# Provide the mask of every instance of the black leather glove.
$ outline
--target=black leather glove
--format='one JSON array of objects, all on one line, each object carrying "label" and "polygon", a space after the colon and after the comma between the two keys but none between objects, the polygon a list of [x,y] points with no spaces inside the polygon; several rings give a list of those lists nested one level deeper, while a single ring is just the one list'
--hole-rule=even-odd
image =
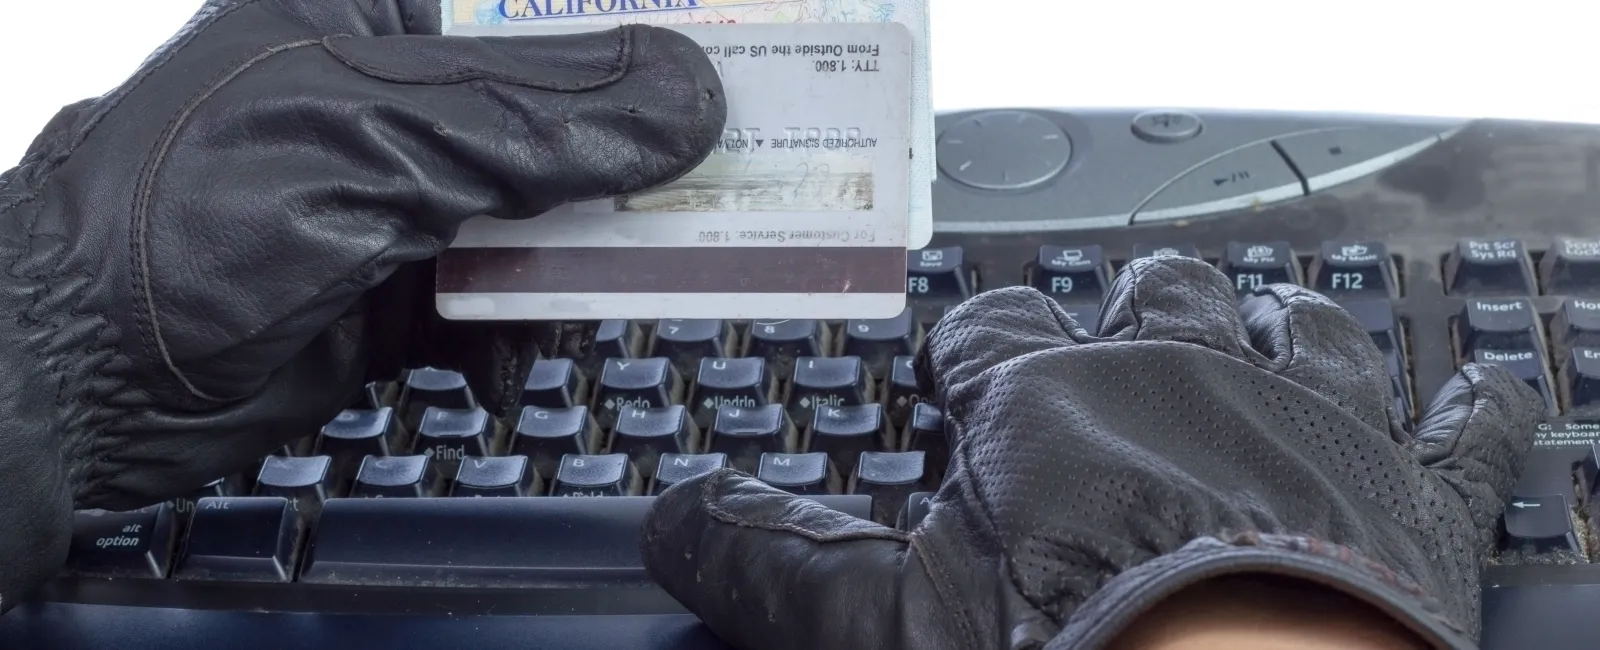
[{"label": "black leather glove", "polygon": [[673,32],[644,27],[557,38],[440,38],[437,0],[210,0],[184,29],[114,92],[70,106],[53,119],[19,166],[0,177],[0,419],[0,607],[9,607],[61,567],[68,546],[72,508],[124,509],[156,503],[233,473],[290,440],[313,433],[358,394],[372,357],[396,358],[412,341],[411,319],[431,313],[430,273],[396,270],[442,251],[463,220],[476,215],[527,218],[564,202],[633,192],[677,178],[709,155],[727,111],[714,69],[695,43]]},{"label": "black leather glove", "polygon": [[1225,574],[1272,574],[1310,580],[1371,603],[1444,648],[1473,649],[1479,628],[1478,571],[1538,420],[1541,401],[1503,369],[1470,365],[1441,392],[1412,438],[1399,427],[1381,353],[1353,318],[1316,293],[1284,285],[1263,288],[1237,311],[1233,290],[1222,274],[1198,260],[1168,257],[1133,261],[1114,284],[1098,336],[1071,320],[1055,303],[1032,289],[1006,289],[979,295],[948,315],[931,333],[916,368],[925,387],[945,410],[953,445],[948,476],[923,523],[907,535],[787,495],[730,470],[672,487],[657,500],[645,530],[644,557],[651,575],[719,635],[739,648],[769,650],[822,648],[1091,650],[1104,647],[1139,614],[1185,586]]}]

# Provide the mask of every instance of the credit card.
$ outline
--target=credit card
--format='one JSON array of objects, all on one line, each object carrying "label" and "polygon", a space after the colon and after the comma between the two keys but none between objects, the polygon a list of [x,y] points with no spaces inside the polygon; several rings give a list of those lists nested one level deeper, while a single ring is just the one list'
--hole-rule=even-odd
[{"label": "credit card", "polygon": [[[890,23],[691,24],[666,26],[700,43],[719,69],[728,106],[727,133],[707,160],[684,177],[657,189],[625,197],[572,203],[527,220],[470,219],[438,259],[437,306],[442,317],[459,320],[576,320],[686,318],[890,318],[905,307],[910,122],[908,118],[913,36],[904,24]],[[591,31],[609,26],[540,26],[540,33]]]},{"label": "credit card", "polygon": [[933,233],[932,187],[936,174],[934,114],[931,103],[931,31],[927,0],[442,0],[443,29],[445,34],[490,36],[537,32],[521,30],[536,25],[591,24],[611,26],[634,23],[668,26],[684,24],[819,23],[893,22],[906,25],[912,35],[913,62],[911,72],[912,99],[910,156],[915,166],[910,172],[908,249],[916,250],[927,246]]}]

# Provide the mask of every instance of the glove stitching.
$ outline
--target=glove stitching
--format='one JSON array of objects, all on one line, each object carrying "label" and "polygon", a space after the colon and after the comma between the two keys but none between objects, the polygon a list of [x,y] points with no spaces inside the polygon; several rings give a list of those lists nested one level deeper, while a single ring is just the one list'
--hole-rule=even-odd
[{"label": "glove stitching", "polygon": [[627,74],[631,60],[633,29],[619,29],[617,33],[617,54],[611,71],[599,79],[565,84],[515,78],[492,72],[468,69],[431,75],[405,75],[392,71],[381,69],[352,57],[338,46],[341,41],[352,39],[351,35],[346,34],[327,36],[321,43],[329,53],[347,66],[363,74],[386,81],[405,84],[449,84],[480,80],[504,83],[511,85],[539,90],[562,92],[584,92],[611,85]]},{"label": "glove stitching", "polygon": [[[130,250],[132,257],[132,278],[135,294],[140,296],[139,309],[135,311],[135,320],[141,332],[146,356],[158,356],[171,373],[191,395],[202,400],[219,403],[229,401],[203,392],[178,368],[163,337],[155,310],[147,242],[150,210],[157,178],[179,132],[198,108],[228,84],[254,66],[278,54],[317,44],[317,40],[300,40],[270,47],[221,75],[193,98],[186,105],[166,126],[156,152],[141,172],[142,181],[133,206],[134,231],[130,239]],[[152,354],[152,343],[159,354]]]},{"label": "glove stitching", "polygon": [[[245,0],[239,4],[219,9],[213,5],[204,8],[180,31],[179,35],[168,43],[158,57],[152,57],[132,79],[111,93],[79,130],[78,134],[62,153],[47,157],[41,150],[38,157],[44,161],[44,166],[37,173],[36,185],[42,187],[50,177],[86,140],[107,114],[115,108],[156,71],[162,68],[211,25],[234,12],[261,0]],[[9,203],[0,203],[0,212],[12,209],[26,201],[37,197],[41,190],[37,188]],[[207,13],[208,8],[215,13]]]},{"label": "glove stitching", "polygon": [[[909,535],[905,532],[875,524],[871,529],[857,529],[844,534],[820,532],[790,523],[773,523],[769,521],[758,521],[728,512],[719,505],[723,481],[717,477],[706,480],[701,499],[703,509],[720,521],[746,528],[793,533],[817,543],[830,543],[878,539],[905,543],[909,542]],[[810,503],[813,507],[826,508],[818,504],[800,499],[801,503]],[[733,470],[723,470],[731,474]]]},{"label": "glove stitching", "polygon": [[977,630],[967,600],[961,597],[950,576],[951,572],[935,551],[922,545],[922,535],[911,533],[910,544],[917,554],[917,559],[927,570],[931,583],[941,602],[945,605],[946,613],[953,614],[955,626],[970,647],[979,647]]}]

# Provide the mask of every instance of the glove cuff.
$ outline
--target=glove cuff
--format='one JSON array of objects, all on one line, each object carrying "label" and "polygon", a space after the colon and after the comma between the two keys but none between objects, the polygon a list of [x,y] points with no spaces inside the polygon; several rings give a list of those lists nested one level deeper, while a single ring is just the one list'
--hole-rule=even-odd
[{"label": "glove cuff", "polygon": [[1433,647],[1448,650],[1477,650],[1477,633],[1452,616],[1417,584],[1348,547],[1307,537],[1265,534],[1252,532],[1225,540],[1212,537],[1197,538],[1177,551],[1146,562],[1117,576],[1076,610],[1061,632],[1045,648],[1049,650],[1098,650],[1107,646],[1134,620],[1165,599],[1190,586],[1217,577],[1242,574],[1262,574],[1303,579],[1338,590],[1372,606],[1408,628]]}]

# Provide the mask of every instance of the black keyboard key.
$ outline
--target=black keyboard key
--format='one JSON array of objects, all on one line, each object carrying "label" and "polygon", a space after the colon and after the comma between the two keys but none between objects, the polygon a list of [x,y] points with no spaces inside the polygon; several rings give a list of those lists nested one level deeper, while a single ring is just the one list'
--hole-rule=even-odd
[{"label": "black keyboard key", "polygon": [[1097,335],[1099,330],[1100,310],[1099,305],[1087,304],[1062,304],[1063,310],[1077,323],[1088,331],[1092,335]]},{"label": "black keyboard key", "polygon": [[912,416],[905,429],[906,449],[912,451],[923,451],[927,456],[926,461],[930,476],[936,481],[942,480],[949,462],[950,447],[945,428],[942,412],[932,404],[922,403],[914,408]]},{"label": "black keyboard key", "polygon": [[862,452],[894,449],[891,432],[885,419],[882,407],[875,403],[854,406],[827,406],[817,409],[808,435],[809,451],[827,453],[845,476],[853,472]]},{"label": "black keyboard key", "polygon": [[470,457],[463,459],[451,487],[451,497],[513,497],[536,496],[542,493],[542,477],[528,458],[520,455],[498,457]]},{"label": "black keyboard key", "polygon": [[172,576],[179,580],[288,583],[293,578],[300,527],[296,516],[286,499],[279,497],[212,497],[199,501],[189,529],[184,554]]},{"label": "black keyboard key", "polygon": [[1356,320],[1371,337],[1380,350],[1386,352],[1403,352],[1402,336],[1396,320],[1392,303],[1386,299],[1354,299],[1340,302],[1339,305]]},{"label": "black keyboard key", "polygon": [[1544,354],[1534,350],[1508,350],[1478,349],[1473,354],[1472,360],[1480,364],[1501,366],[1536,390],[1545,399],[1547,412],[1553,415],[1556,411],[1555,392],[1551,389],[1548,370],[1545,365]]},{"label": "black keyboard key", "polygon": [[603,365],[592,415],[602,428],[611,429],[622,410],[632,408],[659,408],[681,402],[684,387],[680,372],[665,358],[656,357],[643,359],[607,359]]},{"label": "black keyboard key", "polygon": [[1600,421],[1579,419],[1555,419],[1540,424],[1536,430],[1534,447],[1530,450],[1522,472],[1511,493],[1514,498],[1548,495],[1588,496],[1575,491],[1575,483],[1593,491],[1600,476],[1600,457],[1596,442],[1600,437]]},{"label": "black keyboard key", "polygon": [[1539,317],[1529,299],[1468,299],[1456,322],[1456,330],[1461,358],[1470,358],[1476,350],[1543,350],[1542,343],[1538,328]]},{"label": "black keyboard key", "polygon": [[569,455],[562,458],[553,482],[551,496],[564,497],[605,497],[638,496],[642,488],[636,468],[625,454],[609,454],[605,455]]},{"label": "black keyboard key", "polygon": [[897,526],[900,530],[909,531],[917,527],[927,515],[935,492],[919,492],[911,494],[908,498],[900,520]]},{"label": "black keyboard key", "polygon": [[1556,238],[1553,246],[1544,256],[1540,265],[1541,280],[1546,294],[1575,294],[1600,296],[1600,239],[1563,238]]},{"label": "black keyboard key", "polygon": [[1562,365],[1559,372],[1565,402],[1572,411],[1582,414],[1600,414],[1600,348],[1581,347],[1572,349]]},{"label": "black keyboard key", "polygon": [[[301,583],[411,587],[421,584],[446,585],[459,588],[538,588],[588,586],[650,585],[640,557],[643,523],[654,497],[597,499],[338,499],[328,503],[300,579]],[[857,517],[870,517],[870,498],[862,496],[814,497],[819,503]]]},{"label": "black keyboard key", "polygon": [[1324,242],[1320,248],[1320,254],[1312,263],[1313,290],[1339,297],[1362,295],[1381,297],[1390,297],[1397,294],[1394,268],[1386,247],[1382,242]]},{"label": "black keyboard key", "polygon": [[[1600,436],[1600,422],[1592,420],[1553,419],[1540,424],[1535,432],[1535,440],[1503,516],[1502,527],[1507,534],[1502,541],[1506,550],[1524,553],[1544,553],[1568,550],[1560,539],[1564,534],[1556,524],[1556,517],[1568,518],[1568,503],[1577,508],[1587,508],[1588,493],[1600,477],[1600,461],[1594,441]],[[1519,501],[1528,504],[1520,508],[1509,505]],[[1575,485],[1585,487],[1581,490],[1575,489]]]},{"label": "black keyboard key", "polygon": [[1447,292],[1452,295],[1535,295],[1537,290],[1530,258],[1521,242],[1514,239],[1464,239],[1459,241],[1454,251],[1447,257],[1444,272]]},{"label": "black keyboard key", "polygon": [[922,327],[908,307],[895,317],[887,319],[855,319],[846,321],[841,333],[842,343],[841,356],[861,358],[867,370],[874,377],[886,376],[895,356],[915,354],[923,336]]},{"label": "black keyboard key", "polygon": [[1193,244],[1179,243],[1153,244],[1141,243],[1135,243],[1132,250],[1132,259],[1165,256],[1179,256],[1197,259],[1203,259],[1198,250]]},{"label": "black keyboard key", "polygon": [[1581,549],[1573,530],[1566,499],[1560,495],[1540,495],[1542,496],[1514,498],[1505,511],[1503,522],[1505,534],[1504,550],[1535,554],[1558,552],[1580,553]]},{"label": "black keyboard key", "polygon": [[425,455],[383,457],[369,456],[362,462],[351,492],[351,496],[371,498],[417,498],[431,495],[433,486],[429,469],[429,456]]},{"label": "black keyboard key", "polygon": [[755,473],[762,454],[773,453],[789,453],[795,451],[798,445],[797,428],[781,405],[772,404],[752,409],[724,408],[719,410],[711,430],[710,451],[726,455],[733,467],[747,473]]},{"label": "black keyboard key", "polygon": [[901,356],[893,359],[888,378],[885,383],[884,402],[892,426],[903,426],[911,416],[912,409],[922,401],[914,369],[914,356]]},{"label": "black keyboard key", "polygon": [[758,357],[731,359],[702,359],[692,400],[695,424],[703,429],[712,426],[719,408],[755,409],[770,404],[777,400],[777,384],[767,369],[765,360]]},{"label": "black keyboard key", "polygon": [[651,356],[668,359],[683,376],[690,376],[696,372],[703,358],[720,358],[733,356],[734,329],[728,321],[704,319],[669,319],[658,321],[655,330]]},{"label": "black keyboard key", "polygon": [[431,368],[409,370],[400,398],[402,421],[408,431],[416,431],[427,408],[434,407],[453,409],[471,409],[478,405],[461,373]]},{"label": "black keyboard key", "polygon": [[1562,354],[1574,347],[1600,347],[1600,299],[1570,298],[1563,302],[1561,309],[1556,314],[1551,325],[1551,331],[1557,354]]},{"label": "black keyboard key", "polygon": [[209,497],[231,497],[243,492],[240,487],[244,482],[242,476],[236,476],[224,479],[217,479],[184,496],[176,498],[171,501],[176,514],[180,515],[179,520],[180,526],[186,522],[189,516],[194,510],[199,500]]},{"label": "black keyboard key", "polygon": [[1100,246],[1068,246],[1040,246],[1036,261],[1031,270],[1030,285],[1061,303],[1081,303],[1100,304],[1111,279],[1110,267]]},{"label": "black keyboard key", "polygon": [[585,455],[601,452],[601,430],[586,408],[580,406],[567,409],[548,409],[529,407],[523,409],[509,447],[509,453],[528,456],[542,477],[553,477],[562,456],[569,454]]},{"label": "black keyboard key", "polygon": [[598,375],[607,359],[634,359],[643,356],[645,339],[639,326],[632,321],[617,319],[587,322],[576,349],[566,348],[560,356],[577,358],[580,369],[586,377],[593,378]]},{"label": "black keyboard key", "polygon": [[1250,295],[1257,288],[1273,284],[1302,284],[1299,263],[1290,245],[1286,242],[1242,243],[1233,242],[1228,244],[1221,268],[1239,296]]},{"label": "black keyboard key", "polygon": [[265,460],[257,477],[254,496],[276,496],[288,499],[292,507],[300,516],[309,520],[315,517],[323,502],[332,495],[329,483],[331,460],[328,456],[288,457],[271,456]]},{"label": "black keyboard key", "polygon": [[788,394],[787,406],[794,422],[810,423],[817,408],[825,406],[853,406],[871,402],[874,397],[874,386],[861,360],[855,357],[805,357],[797,360]]},{"label": "black keyboard key", "polygon": [[389,456],[399,438],[400,433],[393,409],[387,407],[374,410],[345,410],[323,427],[317,439],[314,454],[332,457],[335,472],[344,473],[347,478],[356,469],[363,458],[368,455]]},{"label": "black keyboard key", "polygon": [[958,302],[973,296],[973,281],[964,260],[964,251],[960,246],[959,247],[927,248],[917,251],[909,251],[907,255],[907,297],[912,300]]},{"label": "black keyboard key", "polygon": [[365,403],[361,409],[378,409],[386,407],[392,407],[397,403],[399,394],[399,385],[393,381],[379,381],[377,382],[370,382],[365,385],[363,394]]},{"label": "black keyboard key", "polygon": [[440,477],[453,477],[463,457],[489,455],[490,443],[495,437],[493,420],[480,408],[461,410],[430,408],[426,413],[412,447],[412,453],[429,456],[433,459],[434,469]]},{"label": "black keyboard key", "polygon": [[696,453],[700,444],[700,432],[682,405],[672,405],[666,407],[650,409],[630,408],[621,413],[615,426],[609,449],[610,454],[626,454],[638,468],[640,473],[647,477],[654,474],[660,455],[666,453]]},{"label": "black keyboard key", "polygon": [[165,578],[171,564],[177,539],[177,517],[170,504],[162,503],[153,506],[125,512],[110,512],[102,510],[82,510],[73,513],[73,532],[65,570],[70,575],[116,578]]},{"label": "black keyboard key", "polygon": [[896,524],[910,495],[928,489],[926,478],[925,453],[918,451],[904,452],[865,452],[861,454],[851,481],[850,494],[865,494],[873,498],[873,520],[891,527]]},{"label": "black keyboard key", "polygon": [[744,356],[765,358],[774,377],[788,377],[793,370],[796,359],[800,357],[823,357],[832,346],[830,329],[821,321],[810,319],[792,319],[788,320],[757,320],[751,324]]},{"label": "black keyboard key", "polygon": [[784,454],[770,453],[761,456],[755,478],[773,487],[799,495],[818,495],[839,494],[842,490],[842,479],[826,453]]},{"label": "black keyboard key", "polygon": [[728,467],[728,457],[718,452],[708,454],[663,454],[655,474],[650,493],[655,496],[673,485]]},{"label": "black keyboard key", "polygon": [[571,359],[539,359],[534,363],[524,384],[520,405],[550,408],[567,408],[586,404],[588,384],[585,377]]}]

